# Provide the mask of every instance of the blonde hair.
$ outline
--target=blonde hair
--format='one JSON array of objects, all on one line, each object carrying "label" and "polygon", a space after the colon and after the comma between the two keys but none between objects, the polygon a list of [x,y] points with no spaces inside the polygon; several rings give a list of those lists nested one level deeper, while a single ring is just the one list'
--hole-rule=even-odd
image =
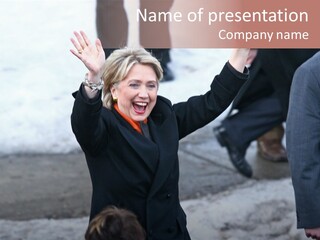
[{"label": "blonde hair", "polygon": [[102,78],[104,82],[103,95],[102,99],[104,107],[111,109],[112,104],[113,100],[111,94],[111,87],[116,84],[123,80],[127,75],[131,68],[136,64],[141,64],[151,66],[155,72],[158,82],[163,76],[163,71],[161,67],[160,62],[147,51],[143,48],[122,48],[114,51],[107,59],[105,63]]}]

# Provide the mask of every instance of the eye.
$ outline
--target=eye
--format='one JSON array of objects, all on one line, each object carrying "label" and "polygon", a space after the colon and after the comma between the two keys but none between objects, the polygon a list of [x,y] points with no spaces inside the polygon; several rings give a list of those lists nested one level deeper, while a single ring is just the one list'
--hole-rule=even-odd
[{"label": "eye", "polygon": [[136,89],[139,88],[140,85],[137,83],[131,83],[130,82],[129,87]]},{"label": "eye", "polygon": [[149,83],[148,85],[147,83],[147,88],[152,89],[158,88],[156,87],[158,86],[154,83]]}]

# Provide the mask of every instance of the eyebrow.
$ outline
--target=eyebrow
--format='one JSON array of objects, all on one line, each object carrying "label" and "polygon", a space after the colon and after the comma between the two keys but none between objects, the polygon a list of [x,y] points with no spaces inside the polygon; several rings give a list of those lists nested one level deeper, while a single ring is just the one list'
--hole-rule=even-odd
[{"label": "eyebrow", "polygon": [[[132,79],[127,81],[130,83],[131,82],[142,82],[142,80],[136,79]],[[156,83],[159,81],[155,80],[147,80],[147,83]]]}]

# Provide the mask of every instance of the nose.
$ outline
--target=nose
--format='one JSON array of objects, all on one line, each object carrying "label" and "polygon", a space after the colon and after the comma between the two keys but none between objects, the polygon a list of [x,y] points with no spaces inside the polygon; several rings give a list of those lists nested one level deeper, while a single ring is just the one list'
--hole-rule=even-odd
[{"label": "nose", "polygon": [[149,96],[147,87],[143,86],[140,88],[139,95],[139,97],[143,98],[147,98]]}]

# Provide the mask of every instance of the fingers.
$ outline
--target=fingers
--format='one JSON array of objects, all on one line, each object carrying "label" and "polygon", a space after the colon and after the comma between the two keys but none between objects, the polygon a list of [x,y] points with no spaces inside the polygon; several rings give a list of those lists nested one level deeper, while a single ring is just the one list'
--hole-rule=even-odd
[{"label": "fingers", "polygon": [[89,39],[85,33],[86,32],[80,31],[80,33],[84,41],[85,46],[83,48],[90,45],[91,44]]},{"label": "fingers", "polygon": [[[77,39],[71,38],[71,41],[77,50],[80,55],[86,48],[86,47],[90,47],[91,43],[89,39],[85,33],[84,31],[80,31],[79,33],[75,31],[73,32],[76,38]],[[101,41],[100,44],[101,46]],[[98,46],[97,49],[98,51]]]},{"label": "fingers", "polygon": [[95,44],[96,50],[98,51],[98,55],[99,55],[101,59],[105,60],[105,53],[103,48],[102,45],[101,41],[98,39],[96,39]]},{"label": "fingers", "polygon": [[86,34],[82,31],[78,32],[75,31],[73,32],[75,37],[70,39],[75,49],[70,49],[70,52],[82,61],[88,62],[89,61],[95,61],[99,59],[105,59],[105,54],[101,43],[99,39],[96,40],[94,45],[92,44]]},{"label": "fingers", "polygon": [[[88,46],[84,39],[82,34],[86,35],[84,33],[83,31],[81,35],[77,32],[75,30],[74,35],[75,35],[77,39],[79,44],[80,44],[81,48],[80,50],[82,50],[86,47]],[[77,49],[79,50],[78,47]]]},{"label": "fingers", "polygon": [[91,44],[89,39],[85,33],[86,32],[80,31],[80,35],[78,32],[75,31],[73,32],[76,38],[77,39],[72,38],[70,39],[72,43],[74,46],[75,47],[78,53],[76,53],[76,51],[70,51],[75,55],[80,59],[81,59],[81,55],[85,49],[85,48]]},{"label": "fingers", "polygon": [[72,43],[77,50],[78,53],[81,54],[83,50],[83,49],[79,43],[78,45],[78,42],[72,38],[70,39]]},{"label": "fingers", "polygon": [[96,47],[99,52],[103,51],[103,48],[100,40],[98,39],[96,39],[95,43]]},{"label": "fingers", "polygon": [[70,52],[74,55],[81,60],[81,54],[73,49],[70,49]]}]

